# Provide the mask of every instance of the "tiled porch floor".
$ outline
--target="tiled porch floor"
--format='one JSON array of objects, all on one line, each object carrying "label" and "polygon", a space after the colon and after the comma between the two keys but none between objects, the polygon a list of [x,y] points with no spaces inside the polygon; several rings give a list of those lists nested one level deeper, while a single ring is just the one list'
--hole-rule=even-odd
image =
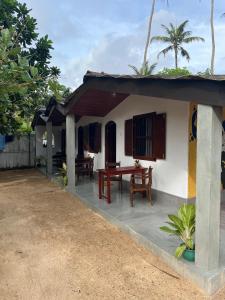
[{"label": "tiled porch floor", "polygon": [[[146,239],[151,243],[162,249],[167,253],[173,255],[176,247],[179,241],[176,237],[170,236],[160,230],[159,227],[165,224],[168,219],[167,215],[170,214],[176,213],[179,204],[176,198],[172,201],[163,199],[158,199],[155,202],[153,193],[153,206],[151,206],[147,203],[146,199],[141,197],[141,195],[135,195],[135,206],[130,208],[128,189],[123,189],[122,195],[118,190],[117,182],[112,184],[112,204],[107,204],[105,199],[99,200],[98,197],[98,188],[97,181],[94,180],[90,181],[85,179],[79,181],[76,187],[76,193],[79,197],[93,208],[104,215],[109,219],[113,219],[114,223],[118,223],[123,226]],[[220,263],[221,267],[225,267],[225,204],[223,201],[221,212],[221,240]]]},{"label": "tiled porch floor", "polygon": [[125,225],[129,226],[134,231],[142,235],[156,244],[161,248],[172,254],[174,251],[174,245],[176,245],[176,238],[171,237],[160,231],[159,227],[167,220],[167,214],[175,212],[178,206],[170,203],[160,203],[160,201],[154,202],[153,206],[151,206],[147,203],[146,198],[142,198],[141,195],[135,195],[134,208],[130,207],[129,194],[125,188],[122,193],[119,192],[117,183],[112,183],[111,196],[111,204],[108,204],[105,199],[99,200],[98,195],[98,187],[97,182],[93,180],[94,181],[80,181],[76,187],[76,192],[79,197],[89,203],[96,208],[107,214],[110,217],[114,218]]}]

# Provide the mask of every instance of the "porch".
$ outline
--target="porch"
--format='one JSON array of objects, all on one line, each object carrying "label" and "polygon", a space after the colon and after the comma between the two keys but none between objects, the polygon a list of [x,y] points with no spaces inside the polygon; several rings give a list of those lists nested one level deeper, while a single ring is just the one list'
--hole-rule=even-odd
[{"label": "porch", "polygon": [[222,194],[221,209],[220,240],[220,249],[219,268],[212,271],[203,271],[194,264],[182,259],[175,258],[174,253],[176,247],[180,241],[175,236],[170,236],[159,229],[168,219],[168,214],[172,214],[176,213],[182,202],[187,200],[153,190],[153,204],[151,207],[146,199],[136,193],[135,198],[135,207],[130,207],[128,183],[124,182],[123,193],[119,192],[117,183],[113,183],[111,187],[112,201],[109,205],[105,199],[98,199],[98,184],[97,179],[91,180],[85,178],[79,181],[72,192],[77,197],[89,207],[101,215],[122,230],[128,233],[132,238],[151,250],[154,254],[160,257],[171,267],[180,274],[185,277],[195,281],[203,290],[209,291],[209,286],[215,290],[215,286],[211,285],[213,280],[217,287],[221,286],[223,281],[223,274],[225,271],[225,193]]}]

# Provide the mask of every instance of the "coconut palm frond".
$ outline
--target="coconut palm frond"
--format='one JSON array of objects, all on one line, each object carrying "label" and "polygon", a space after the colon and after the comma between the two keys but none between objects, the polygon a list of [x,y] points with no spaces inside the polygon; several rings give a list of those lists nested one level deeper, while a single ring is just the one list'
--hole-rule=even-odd
[{"label": "coconut palm frond", "polygon": [[157,63],[156,63],[149,65],[149,62],[148,61],[146,62],[142,65],[140,69],[139,70],[136,66],[130,65],[128,66],[133,69],[135,73],[135,75],[143,76],[147,76],[152,74],[157,65]]},{"label": "coconut palm frond", "polygon": [[169,36],[171,32],[171,31],[172,30],[165,25],[163,24],[160,26],[166,31]]},{"label": "coconut palm frond", "polygon": [[171,42],[171,39],[169,37],[165,36],[154,36],[153,38],[152,36],[151,42],[154,41]]},{"label": "coconut palm frond", "polygon": [[203,42],[206,40],[204,38],[198,37],[189,37],[187,38],[186,38],[182,41],[185,43],[189,43],[197,41],[202,41]]},{"label": "coconut palm frond", "polygon": [[140,75],[139,71],[137,67],[133,65],[127,65],[131,68],[132,68],[136,75]]},{"label": "coconut palm frond", "polygon": [[190,21],[186,20],[178,26],[177,29],[179,33],[183,33],[186,26],[189,22]]},{"label": "coconut palm frond", "polygon": [[182,47],[180,47],[180,51],[183,58],[184,57],[189,61],[190,60],[190,56],[188,52]]},{"label": "coconut palm frond", "polygon": [[159,52],[157,57],[159,58],[162,53],[164,56],[168,53],[168,52],[173,50],[173,46],[168,46],[168,47]]},{"label": "coconut palm frond", "polygon": [[[155,69],[157,65],[157,63],[155,63],[149,66],[149,64],[148,67],[146,70],[146,72],[147,70],[146,75],[152,75],[152,74]],[[146,63],[148,64],[148,62]]]},{"label": "coconut palm frond", "polygon": [[190,21],[186,20],[184,22],[177,26],[176,26],[171,23],[170,22],[169,27],[168,27],[162,24],[162,27],[166,33],[166,35],[156,36],[152,37],[151,42],[154,41],[159,41],[165,43],[169,43],[169,46],[159,52],[158,57],[162,54],[165,56],[168,52],[172,50],[174,51],[175,61],[175,68],[178,68],[178,57],[179,53],[189,61],[190,60],[190,56],[188,52],[181,46],[184,43],[198,42],[201,41],[203,42],[205,40],[201,37],[195,36],[191,36],[192,32],[190,30],[186,31],[185,32],[185,28],[189,22]]}]

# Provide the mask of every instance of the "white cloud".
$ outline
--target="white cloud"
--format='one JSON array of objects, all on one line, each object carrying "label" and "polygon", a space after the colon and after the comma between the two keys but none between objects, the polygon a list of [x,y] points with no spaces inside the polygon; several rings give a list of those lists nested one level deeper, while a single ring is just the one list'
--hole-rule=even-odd
[{"label": "white cloud", "polygon": [[[100,71],[111,73],[132,73],[132,70],[127,66],[130,64],[137,66],[141,65],[146,38],[148,20],[143,18],[149,14],[147,10],[143,16],[143,7],[149,9],[149,0],[143,1],[142,7],[136,2],[129,6],[130,0],[118,0],[108,1],[102,4],[102,0],[95,0],[96,5],[92,4],[91,0],[80,0],[74,1],[67,0],[63,2],[55,0],[55,8],[53,0],[26,0],[29,6],[33,8],[32,13],[37,19],[41,35],[48,33],[53,40],[55,49],[52,53],[53,57],[52,64],[57,65],[61,68],[62,72],[61,81],[65,84],[74,88],[81,84],[83,77],[87,70]],[[189,29],[193,31],[193,35],[201,36],[205,38],[205,43],[193,43],[184,47],[189,51],[191,58],[190,63],[180,57],[179,62],[180,66],[186,66],[193,72],[204,71],[210,64],[211,46],[210,27],[208,21],[208,16],[209,8],[204,3],[196,5],[193,0],[192,2],[175,6],[172,2],[168,7],[163,3],[159,1],[157,5],[165,8],[160,10],[155,14],[153,22],[153,30],[152,35],[158,35],[163,33],[161,24],[168,25],[169,22],[178,24],[186,19],[190,19]],[[225,45],[224,41],[225,31],[225,19],[218,17],[221,13],[217,13],[217,17],[215,25],[217,47],[216,48],[216,73],[225,73],[225,66],[224,62],[225,52]],[[174,62],[173,53],[169,53],[165,58],[162,55],[157,62],[157,54],[165,45],[158,43],[153,43],[149,49],[150,63],[158,62],[157,70],[166,67],[174,67]],[[218,1],[217,5],[222,5],[222,1]],[[84,6],[88,6],[89,10],[84,10]],[[128,15],[124,15],[126,6]],[[198,13],[195,9],[203,9]]]},{"label": "white cloud", "polygon": [[[138,25],[130,31],[126,30],[126,34],[119,33],[107,34],[89,51],[88,55],[70,60],[68,64],[63,70],[63,75],[62,80],[74,88],[81,84],[83,76],[87,70],[91,70],[100,72],[102,71],[110,73],[132,73],[132,70],[128,67],[129,63],[137,66],[141,65],[146,36],[147,25],[147,21]],[[210,29],[209,24],[194,22],[190,22],[189,29],[192,30],[193,35],[200,36],[205,39],[205,43],[198,42],[184,46],[190,53],[191,59],[189,63],[184,58],[179,58],[179,63],[181,67],[185,66],[195,73],[199,71],[203,71],[210,66],[211,44]],[[217,73],[225,73],[225,68],[224,60],[225,54],[225,43],[223,43],[225,32],[225,23],[221,21],[215,23],[215,29],[217,45],[216,56],[216,69]],[[164,10],[160,10],[154,17],[153,35],[162,33],[161,24],[167,24],[170,22],[174,22],[178,24],[184,20]],[[174,61],[173,52],[165,57],[161,56],[158,61],[157,69],[161,69],[164,67],[174,67]],[[155,43],[151,45],[149,50],[152,63],[157,61],[157,55],[159,51],[163,49],[164,45],[160,43]]]}]

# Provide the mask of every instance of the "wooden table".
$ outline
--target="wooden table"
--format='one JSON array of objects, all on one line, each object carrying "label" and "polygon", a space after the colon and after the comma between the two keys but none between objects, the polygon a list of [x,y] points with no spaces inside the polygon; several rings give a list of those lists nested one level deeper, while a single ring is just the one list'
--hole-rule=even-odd
[{"label": "wooden table", "polygon": [[[142,167],[129,166],[127,167],[120,167],[104,169],[100,169],[98,170],[98,174],[99,194],[99,199],[106,198],[107,202],[110,203],[111,203],[111,193],[110,189],[111,187],[110,182],[110,178],[111,176],[120,175],[134,174],[138,174],[142,175],[145,172],[146,168]],[[106,195],[103,195],[102,190],[102,189],[104,182],[104,175],[107,179],[107,191]]]}]

